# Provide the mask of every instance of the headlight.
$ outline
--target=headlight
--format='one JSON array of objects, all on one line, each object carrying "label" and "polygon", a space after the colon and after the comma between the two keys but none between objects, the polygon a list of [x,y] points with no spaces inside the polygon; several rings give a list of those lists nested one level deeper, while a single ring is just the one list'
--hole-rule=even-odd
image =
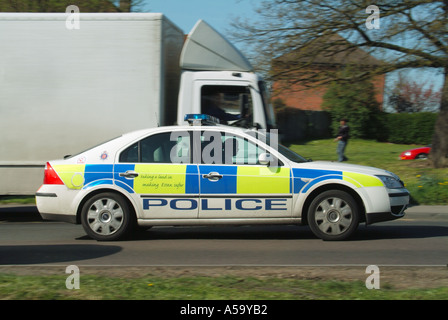
[{"label": "headlight", "polygon": [[390,176],[378,175],[377,177],[382,181],[387,188],[392,189],[399,188],[403,188],[403,185],[401,181],[397,178]]},{"label": "headlight", "polygon": [[411,152],[405,152],[404,155],[407,156],[411,156]]}]

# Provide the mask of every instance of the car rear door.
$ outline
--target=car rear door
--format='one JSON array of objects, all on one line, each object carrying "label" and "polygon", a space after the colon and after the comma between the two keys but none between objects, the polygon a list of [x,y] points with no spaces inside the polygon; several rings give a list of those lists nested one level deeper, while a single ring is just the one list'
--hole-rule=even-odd
[{"label": "car rear door", "polygon": [[199,190],[197,165],[191,165],[190,133],[185,131],[168,132],[158,133],[146,137],[134,143],[122,151],[119,157],[118,162],[114,167],[114,181],[116,185],[128,191],[133,197],[139,208],[138,217],[144,219],[194,219],[198,217],[198,210]]}]

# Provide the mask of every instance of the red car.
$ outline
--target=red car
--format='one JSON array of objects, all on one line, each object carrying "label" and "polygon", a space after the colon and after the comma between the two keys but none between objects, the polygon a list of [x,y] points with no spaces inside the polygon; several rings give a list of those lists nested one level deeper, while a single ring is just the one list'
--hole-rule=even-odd
[{"label": "red car", "polygon": [[402,160],[422,159],[427,159],[429,153],[431,149],[431,146],[425,146],[427,147],[422,147],[409,150],[405,151],[401,153],[400,158]]}]

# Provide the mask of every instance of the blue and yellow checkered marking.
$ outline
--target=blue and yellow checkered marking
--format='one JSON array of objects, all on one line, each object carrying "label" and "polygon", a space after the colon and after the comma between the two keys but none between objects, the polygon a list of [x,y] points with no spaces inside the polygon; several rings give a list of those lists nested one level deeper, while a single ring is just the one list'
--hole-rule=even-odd
[{"label": "blue and yellow checkered marking", "polygon": [[[116,185],[131,193],[154,194],[202,194],[206,195],[221,194],[272,194],[305,193],[316,184],[326,180],[343,180],[352,184],[355,188],[366,187],[383,186],[382,182],[374,176],[358,173],[328,170],[256,166],[197,165],[147,164],[77,164],[75,165],[54,165],[55,170],[68,188],[77,190],[89,188],[100,185]],[[219,181],[212,181],[201,176],[213,172],[217,172],[223,176]],[[127,171],[135,171],[139,173],[138,177],[131,179],[119,175]]]},{"label": "blue and yellow checkered marking", "polygon": [[237,166],[226,166],[204,165],[199,165],[199,171],[201,178],[204,174],[208,174],[212,172],[217,172],[223,176],[222,180],[216,181],[211,181],[208,179],[200,178],[200,192],[203,194],[237,194]]},{"label": "blue and yellow checkered marking", "polygon": [[[130,192],[153,194],[199,194],[198,177],[198,173],[197,166],[191,165],[140,164],[116,164],[114,170],[114,179],[116,184]],[[127,171],[136,171],[140,175],[134,179],[128,179],[119,175]]]},{"label": "blue and yellow checkered marking", "polygon": [[294,189],[294,193],[305,193],[311,188],[315,185],[323,181],[328,180],[342,180],[351,183],[355,188],[368,187],[373,187],[384,186],[380,179],[374,176],[360,173],[349,172],[333,170],[304,169],[293,169]]},{"label": "blue and yellow checkered marking", "polygon": [[305,193],[313,186],[318,183],[322,181],[331,179],[342,180],[343,176],[343,172],[341,171],[326,170],[312,169],[293,169],[293,175],[294,183],[293,181],[294,189],[294,193],[298,194],[299,193]]}]

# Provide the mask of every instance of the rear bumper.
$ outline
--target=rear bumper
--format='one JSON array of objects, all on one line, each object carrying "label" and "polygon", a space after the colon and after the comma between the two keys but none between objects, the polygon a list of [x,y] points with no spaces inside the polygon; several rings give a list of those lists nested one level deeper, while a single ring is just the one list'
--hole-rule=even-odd
[{"label": "rear bumper", "polygon": [[45,220],[57,221],[70,223],[73,224],[77,224],[77,221],[76,216],[59,214],[39,212],[40,216]]},{"label": "rear bumper", "polygon": [[68,189],[64,186],[53,186],[55,185],[48,186],[44,185],[35,193],[36,205],[39,212],[43,220],[49,220],[73,223],[78,223],[77,220],[76,214],[70,206],[70,204],[72,201],[73,194],[66,191]]}]

